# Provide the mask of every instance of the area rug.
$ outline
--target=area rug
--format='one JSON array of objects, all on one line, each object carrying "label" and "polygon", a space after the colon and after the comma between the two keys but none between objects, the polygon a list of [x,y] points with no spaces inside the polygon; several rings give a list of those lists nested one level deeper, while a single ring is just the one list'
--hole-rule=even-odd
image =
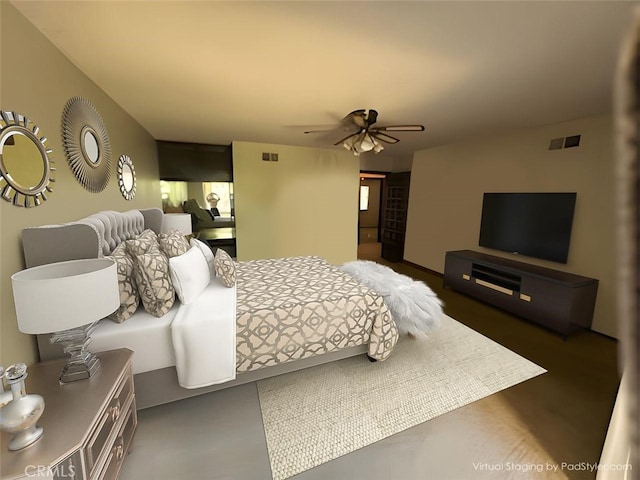
[{"label": "area rug", "polygon": [[363,355],[259,381],[257,385],[273,479],[282,480],[373,443],[384,438],[544,373],[544,369],[445,315],[441,327],[426,338],[401,338],[390,358],[383,362],[370,363]]}]

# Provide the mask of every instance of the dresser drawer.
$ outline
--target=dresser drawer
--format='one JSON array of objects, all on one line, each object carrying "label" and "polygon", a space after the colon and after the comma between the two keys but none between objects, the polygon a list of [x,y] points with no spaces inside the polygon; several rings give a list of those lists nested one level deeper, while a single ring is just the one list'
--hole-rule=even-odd
[{"label": "dresser drawer", "polygon": [[132,400],[126,413],[126,417],[111,448],[108,456],[100,474],[95,477],[95,480],[117,480],[124,458],[130,449],[133,437],[137,424],[137,417],[136,412],[135,399]]},{"label": "dresser drawer", "polygon": [[98,422],[96,427],[90,437],[85,451],[86,469],[89,474],[90,478],[94,478],[95,474],[94,470],[104,450],[111,447],[109,441],[116,435],[116,430],[121,423],[122,416],[127,413],[126,408],[131,404],[133,397],[133,378],[129,372],[120,382],[113,396]]},{"label": "dresser drawer", "polygon": [[67,358],[52,360],[31,365],[26,383],[26,392],[36,392],[44,397],[47,403],[45,411],[38,423],[44,430],[44,435],[31,447],[16,451],[9,451],[7,444],[12,436],[7,432],[0,432],[0,477],[10,479],[48,478],[54,480],[117,480],[128,452],[132,449],[137,422],[135,395],[131,364],[133,352],[127,349],[117,349],[98,353],[101,365],[96,375],[91,378],[63,385],[58,380],[60,372],[67,362]]}]

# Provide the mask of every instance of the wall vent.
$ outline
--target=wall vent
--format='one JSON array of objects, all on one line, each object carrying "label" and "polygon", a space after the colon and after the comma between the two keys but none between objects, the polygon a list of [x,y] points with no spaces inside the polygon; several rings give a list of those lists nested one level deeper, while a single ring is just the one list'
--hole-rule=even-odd
[{"label": "wall vent", "polygon": [[562,149],[564,144],[564,138],[556,138],[551,140],[549,146],[549,150],[553,150]]},{"label": "wall vent", "polygon": [[575,135],[573,136],[565,137],[564,148],[578,147],[580,143],[581,135]]},{"label": "wall vent", "polygon": [[548,150],[556,150],[566,148],[578,147],[580,143],[581,135],[574,135],[572,136],[556,138],[551,140],[549,146]]}]

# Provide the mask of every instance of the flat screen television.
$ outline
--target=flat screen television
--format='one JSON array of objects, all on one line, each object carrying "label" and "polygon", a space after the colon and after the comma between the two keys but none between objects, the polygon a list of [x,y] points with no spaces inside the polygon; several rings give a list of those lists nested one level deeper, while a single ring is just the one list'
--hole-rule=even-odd
[{"label": "flat screen television", "polygon": [[567,263],[577,193],[484,193],[479,241],[479,245],[484,247],[562,263]]}]

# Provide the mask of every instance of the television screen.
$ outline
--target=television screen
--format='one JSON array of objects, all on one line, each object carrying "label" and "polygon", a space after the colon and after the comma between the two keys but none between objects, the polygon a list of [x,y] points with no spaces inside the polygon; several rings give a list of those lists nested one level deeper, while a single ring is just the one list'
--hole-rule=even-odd
[{"label": "television screen", "polygon": [[562,263],[567,263],[574,212],[577,193],[485,193],[483,200],[479,245],[485,247],[552,261]]}]

